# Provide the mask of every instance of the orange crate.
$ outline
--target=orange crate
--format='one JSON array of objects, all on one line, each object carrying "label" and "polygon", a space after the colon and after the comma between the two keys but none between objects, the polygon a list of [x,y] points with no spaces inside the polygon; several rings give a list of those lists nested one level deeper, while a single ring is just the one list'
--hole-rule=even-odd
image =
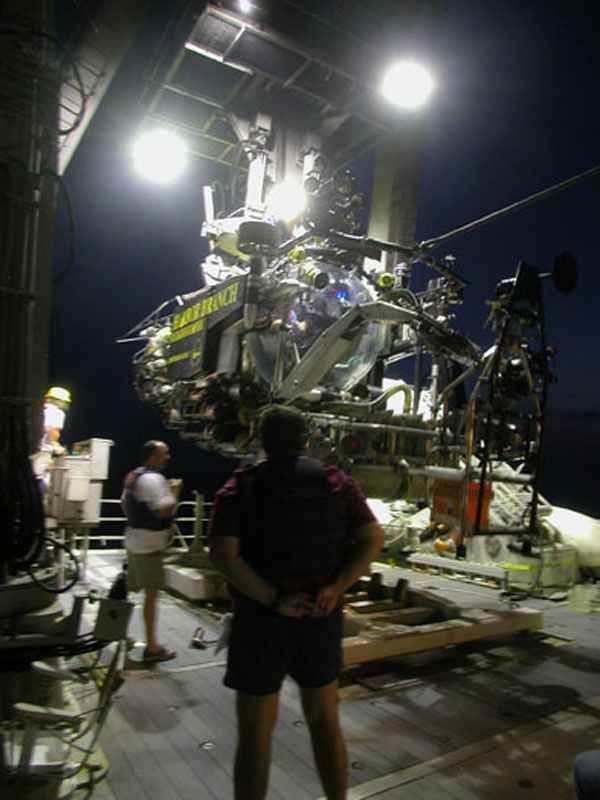
[{"label": "orange crate", "polygon": [[[470,482],[467,501],[467,518],[472,525],[475,524],[480,486],[480,482]],[[493,497],[493,492],[490,484],[485,483],[484,488],[480,526],[483,530],[487,527],[489,507],[490,502]]]},{"label": "orange crate", "polygon": [[[463,499],[463,482],[440,479],[435,479],[433,485],[432,508],[432,516],[435,518],[439,516],[460,522]],[[479,482],[470,482],[467,501],[467,518],[472,526],[475,522],[479,489]],[[488,518],[489,504],[493,496],[490,484],[485,483],[484,490],[481,523],[482,528],[486,527]]]}]

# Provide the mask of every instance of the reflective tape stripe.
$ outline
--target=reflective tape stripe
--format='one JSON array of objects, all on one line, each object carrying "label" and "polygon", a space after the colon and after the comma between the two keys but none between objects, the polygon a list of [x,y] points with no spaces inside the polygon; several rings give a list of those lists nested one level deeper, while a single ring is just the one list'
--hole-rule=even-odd
[{"label": "reflective tape stripe", "polygon": [[505,569],[512,570],[529,571],[541,568],[555,568],[569,565],[574,563],[573,557],[561,562],[541,562],[538,564],[518,564],[504,563],[500,565]]}]

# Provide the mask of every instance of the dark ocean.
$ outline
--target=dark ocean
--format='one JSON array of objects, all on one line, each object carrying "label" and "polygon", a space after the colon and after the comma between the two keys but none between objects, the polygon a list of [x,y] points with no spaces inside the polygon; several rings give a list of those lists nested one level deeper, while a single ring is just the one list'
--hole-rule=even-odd
[{"label": "dark ocean", "polygon": [[543,450],[543,464],[540,488],[542,495],[554,505],[570,508],[600,519],[600,495],[598,462],[600,447],[600,414],[593,412],[550,415],[547,420]]}]

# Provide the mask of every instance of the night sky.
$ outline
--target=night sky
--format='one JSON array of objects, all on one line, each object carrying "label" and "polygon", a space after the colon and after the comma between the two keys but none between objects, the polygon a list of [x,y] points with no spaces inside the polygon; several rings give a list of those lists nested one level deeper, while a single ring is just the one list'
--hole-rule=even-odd
[{"label": "night sky", "polygon": [[[133,49],[84,138],[67,171],[76,224],[76,262],[71,273],[53,288],[49,383],[69,386],[74,399],[62,440],[68,444],[94,436],[115,440],[105,496],[117,496],[124,471],[136,465],[138,445],[149,436],[168,440],[174,456],[170,473],[183,476],[188,488],[213,489],[227,477],[235,462],[202,454],[192,444],[163,429],[157,409],[141,404],[133,390],[131,361],[136,345],[116,345],[115,340],[168,297],[198,288],[198,265],[207,249],[199,234],[202,217],[201,186],[219,177],[213,164],[198,160],[177,184],[157,186],[143,182],[131,170],[128,145],[135,124],[144,49]],[[597,33],[600,28],[600,5],[594,2],[520,1],[441,2],[434,47],[427,56],[438,82],[429,110],[416,240],[429,239],[600,164],[600,63]],[[579,263],[579,285],[570,296],[558,293],[550,280],[543,282],[548,339],[558,352],[553,364],[559,380],[551,386],[541,490],[550,501],[600,517],[600,495],[594,481],[600,436],[600,372],[596,366],[600,341],[597,318],[600,287],[598,223],[600,180],[597,176],[450,242],[434,251],[437,257],[451,252],[457,259],[455,269],[469,281],[455,326],[486,347],[493,341],[491,332],[483,327],[498,280],[514,276],[519,260],[550,272],[555,255],[567,249]],[[55,274],[65,265],[69,246],[64,200],[59,200],[55,238]],[[434,276],[423,266],[418,266],[416,281]]]}]

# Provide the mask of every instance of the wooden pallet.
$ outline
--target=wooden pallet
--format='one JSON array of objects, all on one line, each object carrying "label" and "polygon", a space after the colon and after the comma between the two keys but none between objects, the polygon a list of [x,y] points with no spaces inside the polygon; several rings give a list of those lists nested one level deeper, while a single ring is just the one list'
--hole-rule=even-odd
[{"label": "wooden pallet", "polygon": [[[432,593],[410,591],[408,596],[409,604],[405,609],[391,608],[387,611],[381,611],[382,604],[390,601],[372,601],[372,613],[367,613],[363,605],[360,614],[350,615],[346,629],[358,629],[358,634],[344,637],[343,644],[344,666],[349,666],[370,661],[493,637],[525,631],[539,630],[542,625],[542,612],[527,608],[504,610],[490,610],[483,608],[462,609]],[[423,623],[423,619],[435,617],[435,621]]]}]

